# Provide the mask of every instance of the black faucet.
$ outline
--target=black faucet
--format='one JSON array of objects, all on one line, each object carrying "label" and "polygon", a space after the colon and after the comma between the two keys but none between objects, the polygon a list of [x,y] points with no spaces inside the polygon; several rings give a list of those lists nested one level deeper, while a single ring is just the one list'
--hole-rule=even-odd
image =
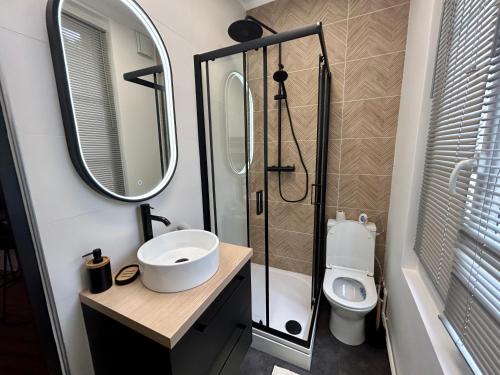
[{"label": "black faucet", "polygon": [[171,225],[171,222],[167,218],[151,214],[151,209],[155,209],[146,203],[140,205],[143,230],[144,242],[146,242],[153,238],[153,231],[152,222],[153,220],[161,222],[167,227]]}]

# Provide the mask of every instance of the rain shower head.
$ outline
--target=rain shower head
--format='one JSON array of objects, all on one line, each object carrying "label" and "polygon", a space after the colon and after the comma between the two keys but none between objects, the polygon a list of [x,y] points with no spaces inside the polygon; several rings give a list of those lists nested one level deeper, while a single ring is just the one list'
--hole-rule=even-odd
[{"label": "rain shower head", "polygon": [[245,19],[235,21],[229,26],[228,31],[229,36],[234,40],[241,43],[260,38],[263,34],[263,29],[267,30],[273,34],[277,34],[276,30],[273,29],[265,24],[259,20],[251,16],[246,16]]},{"label": "rain shower head", "polygon": [[263,29],[261,25],[251,19],[244,19],[242,20],[238,20],[234,22],[229,26],[228,31],[229,36],[234,40],[241,43],[260,38],[263,33]]}]

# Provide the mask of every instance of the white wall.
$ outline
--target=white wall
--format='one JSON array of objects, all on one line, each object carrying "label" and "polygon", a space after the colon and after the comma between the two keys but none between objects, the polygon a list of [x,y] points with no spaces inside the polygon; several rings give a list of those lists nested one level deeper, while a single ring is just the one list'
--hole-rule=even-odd
[{"label": "white wall", "polygon": [[413,249],[417,222],[419,197],[422,178],[426,139],[431,101],[430,96],[434,64],[439,28],[442,1],[436,0],[411,1],[410,8],[406,54],[396,144],[388,225],[385,272],[387,287],[389,293],[388,306],[388,326],[398,375],[437,374],[465,374],[471,372],[438,318],[442,306],[419,263]]},{"label": "white wall", "polygon": [[[140,227],[136,204],[122,203],[101,196],[86,186],[76,173],[70,161],[65,141],[48,42],[45,20],[46,0],[26,0],[20,1],[0,0],[0,71],[6,91],[21,152],[39,231],[66,346],[72,374],[92,374],[91,361],[77,293],[87,285],[81,255],[94,247],[102,247],[104,254],[109,255],[114,269],[134,260],[134,254],[141,242]],[[176,225],[186,223],[193,227],[202,227],[202,207],[200,182],[193,66],[193,54],[232,44],[226,34],[227,25],[245,14],[238,2],[233,0],[180,0],[172,1],[140,0],[139,2],[153,19],[164,39],[173,67],[179,153],[178,167],[173,179],[164,192],[150,201],[156,209],[155,213],[166,216]],[[166,230],[161,227],[156,227],[156,234]]]}]

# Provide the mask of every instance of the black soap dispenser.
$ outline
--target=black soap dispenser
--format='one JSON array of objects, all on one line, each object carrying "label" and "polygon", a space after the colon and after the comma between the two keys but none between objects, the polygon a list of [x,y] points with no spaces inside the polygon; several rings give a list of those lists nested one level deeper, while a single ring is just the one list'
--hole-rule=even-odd
[{"label": "black soap dispenser", "polygon": [[84,258],[90,255],[94,256],[92,259],[88,259],[85,263],[90,279],[90,289],[91,293],[100,293],[108,289],[112,286],[112,276],[111,272],[110,259],[106,256],[102,256],[102,251],[98,248],[91,252],[82,256]]}]

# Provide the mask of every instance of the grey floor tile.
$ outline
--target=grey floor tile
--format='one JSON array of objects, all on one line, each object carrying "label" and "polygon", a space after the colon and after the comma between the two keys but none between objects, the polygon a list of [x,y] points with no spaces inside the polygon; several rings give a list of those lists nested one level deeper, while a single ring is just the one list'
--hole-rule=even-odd
[{"label": "grey floor tile", "polygon": [[310,373],[270,355],[250,348],[241,366],[240,375],[271,375],[274,365],[282,367],[295,372],[300,375],[356,375],[360,374],[381,375],[390,375],[390,368],[386,349],[385,347],[379,348],[374,346],[367,342],[359,346],[354,347],[346,345],[335,339],[328,329],[329,309],[329,304],[323,297],[318,318],[316,337],[313,354],[312,364]]}]

